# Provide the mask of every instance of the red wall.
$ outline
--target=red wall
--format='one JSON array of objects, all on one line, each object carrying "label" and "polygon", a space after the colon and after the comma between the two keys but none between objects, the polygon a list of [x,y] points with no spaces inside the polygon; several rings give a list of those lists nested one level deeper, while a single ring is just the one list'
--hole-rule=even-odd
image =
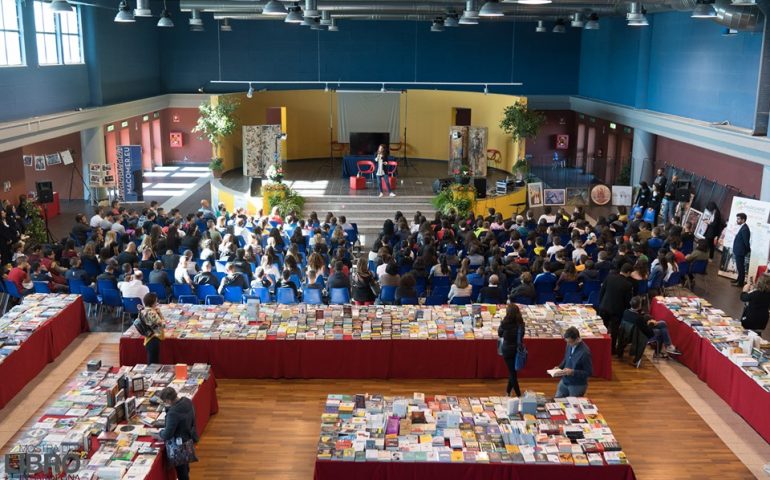
[{"label": "red wall", "polygon": [[[21,147],[7,151],[0,152],[0,167],[2,170],[2,175],[0,175],[0,199],[4,200],[8,200],[15,204],[18,204],[18,196],[28,192],[26,187],[25,178],[25,171],[33,168],[23,167],[23,155]],[[2,192],[2,181],[11,181],[11,190],[8,192]]]},{"label": "red wall", "polygon": [[533,155],[533,164],[538,165],[552,165],[555,148],[555,138],[557,134],[565,134],[570,135],[570,144],[568,150],[559,150],[560,156],[574,157],[574,146],[576,132],[575,121],[575,113],[571,111],[559,110],[552,111],[541,111],[546,117],[546,122],[538,133],[537,138],[526,140],[526,153]]},{"label": "red wall", "polygon": [[[197,108],[171,108],[160,111],[161,125],[161,136],[164,165],[168,165],[176,163],[197,163],[208,164],[212,153],[211,144],[206,140],[199,140],[197,134],[190,133],[197,122],[199,115]],[[182,132],[183,146],[178,148],[170,147],[169,132]],[[174,122],[175,115],[178,122]]]},{"label": "red wall", "polygon": [[656,168],[661,167],[667,164],[686,170],[722,185],[727,185],[737,188],[745,195],[759,198],[761,189],[763,170],[761,165],[738,158],[726,155],[663,137],[658,136],[656,151]]},{"label": "red wall", "polygon": [[70,182],[72,185],[71,192],[71,199],[84,199],[84,187],[83,182],[78,174],[82,172],[81,142],[79,133],[73,133],[68,135],[49,140],[28,145],[22,148],[22,154],[27,155],[42,155],[69,150],[73,153],[74,167],[79,172],[73,172],[73,165],[66,165],[62,164],[51,166],[47,166],[45,171],[37,171],[32,167],[24,167],[25,191],[35,191],[35,183],[39,181],[52,181],[55,192],[59,193],[60,200],[70,200]]}]

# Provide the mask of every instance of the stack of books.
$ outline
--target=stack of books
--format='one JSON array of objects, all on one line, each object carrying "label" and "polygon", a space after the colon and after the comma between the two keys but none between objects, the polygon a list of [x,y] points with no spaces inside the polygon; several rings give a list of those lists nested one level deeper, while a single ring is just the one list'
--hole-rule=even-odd
[{"label": "stack of books", "polygon": [[[29,428],[21,432],[18,440],[5,447],[11,456],[26,453],[55,452],[61,455],[67,452],[75,452],[82,455],[80,470],[72,478],[87,479],[106,478],[143,479],[149,471],[158,453],[158,447],[151,436],[164,426],[165,416],[163,405],[157,395],[163,388],[170,386],[176,389],[180,396],[193,397],[201,384],[208,378],[210,369],[207,364],[183,365],[139,365],[117,369],[96,364],[93,368],[83,372],[68,386],[66,393],[47,407],[44,416]],[[92,452],[92,437],[98,438],[98,448]],[[5,478],[5,464],[0,464],[0,478]]]},{"label": "stack of books", "polygon": [[[401,306],[383,305],[369,306],[339,305],[321,306],[300,304],[296,305],[263,305],[250,311],[248,305],[236,304],[220,305],[161,305],[161,310],[166,322],[166,337],[189,339],[300,340],[381,340],[402,339],[425,340],[453,340],[496,339],[498,326],[505,315],[505,306],[486,305],[448,306]],[[560,338],[567,327],[576,326],[584,338],[604,335],[608,332],[602,321],[590,305],[547,305],[521,306],[528,337],[547,338]],[[133,327],[123,335],[130,337],[140,336]]]},{"label": "stack of books", "polygon": [[33,294],[25,297],[22,303],[9,310],[0,320],[0,364],[9,355],[19,348],[37,329],[72,303],[77,299],[78,295],[46,294]]},{"label": "stack of books", "polygon": [[770,343],[754,333],[746,330],[741,326],[740,321],[731,318],[721,310],[714,307],[704,299],[692,297],[656,297],[657,302],[669,309],[678,320],[690,326],[697,334],[711,342],[717,350],[721,352],[766,390],[770,392]]},{"label": "stack of books", "polygon": [[577,466],[627,464],[627,458],[597,407],[586,398],[545,399],[542,395],[529,392],[522,398],[496,397],[461,397],[445,395],[428,396],[418,392],[409,397],[366,394],[352,395],[331,394],[326,399],[316,457],[322,460],[392,462],[492,463],[564,464]]}]

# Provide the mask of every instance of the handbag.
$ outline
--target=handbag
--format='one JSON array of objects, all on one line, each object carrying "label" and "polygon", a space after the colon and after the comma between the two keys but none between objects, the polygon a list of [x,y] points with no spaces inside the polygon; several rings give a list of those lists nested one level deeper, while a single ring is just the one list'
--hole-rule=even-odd
[{"label": "handbag", "polygon": [[141,312],[134,321],[133,324],[138,333],[144,337],[148,337],[152,335],[152,329],[144,322],[142,312]]},{"label": "handbag", "polygon": [[526,347],[523,342],[523,337],[524,329],[520,328],[518,333],[519,337],[518,346],[516,353],[515,360],[515,370],[519,371],[525,367],[527,360],[528,356],[528,352]]},{"label": "handbag", "polygon": [[498,355],[502,356],[503,354],[504,338],[502,337],[498,337],[497,346],[497,351]]},{"label": "handbag", "polygon": [[165,442],[166,453],[169,463],[175,467],[178,466],[197,462],[198,460],[195,452],[194,441],[191,439],[183,441],[180,436],[176,438]]}]

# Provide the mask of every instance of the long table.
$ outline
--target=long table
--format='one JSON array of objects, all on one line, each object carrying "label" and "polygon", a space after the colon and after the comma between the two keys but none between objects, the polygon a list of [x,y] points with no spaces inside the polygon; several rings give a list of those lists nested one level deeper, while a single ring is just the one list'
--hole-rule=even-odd
[{"label": "long table", "polygon": [[19,349],[9,355],[0,365],[0,409],[8,404],[18,392],[22,390],[28,383],[44,369],[47,364],[53,362],[78,335],[89,330],[82,299],[78,298],[60,312],[38,327],[27,340],[20,345]]},{"label": "long table", "polygon": [[464,480],[473,479],[496,480],[553,480],[557,479],[574,480],[636,480],[631,465],[587,466],[528,464],[482,464],[446,463],[402,463],[350,462],[322,460],[315,460],[314,480],[333,480],[345,478],[366,478],[372,480],[396,479],[401,480],[420,480],[428,478],[440,478],[444,480]]},{"label": "long table", "polygon": [[[497,353],[497,340],[234,340],[230,339],[206,340],[168,338],[162,341],[160,359],[162,364],[208,363],[219,378],[496,378],[508,378],[506,365]],[[524,338],[529,354],[526,368],[519,372],[519,377],[548,377],[546,371],[562,361],[565,350],[564,340],[557,338]],[[583,339],[592,351],[594,376],[612,380],[612,366],[610,337],[603,337]],[[142,339],[123,336],[120,341],[120,364],[132,366],[139,363],[146,363],[146,354]]]},{"label": "long table", "polygon": [[682,353],[678,358],[680,362],[687,366],[736,412],[766,440],[770,443],[770,417],[767,413],[770,409],[770,392],[766,391],[739,367],[723,354],[707,339],[702,337],[686,323],[677,320],[673,312],[655,300],[652,301],[651,314],[655,319],[664,320],[667,324],[672,341]]}]

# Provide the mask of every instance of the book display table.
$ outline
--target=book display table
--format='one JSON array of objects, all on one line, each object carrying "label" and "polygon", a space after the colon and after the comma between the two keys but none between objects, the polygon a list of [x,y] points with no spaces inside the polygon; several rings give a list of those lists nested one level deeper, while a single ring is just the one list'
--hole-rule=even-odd
[{"label": "book display table", "polygon": [[[102,478],[142,478],[150,480],[174,480],[175,472],[167,462],[162,444],[151,437],[150,433],[163,425],[163,407],[148,400],[166,386],[172,386],[183,396],[190,398],[195,408],[197,432],[202,434],[212,414],[217,413],[216,382],[207,365],[195,365],[191,367],[184,365],[159,365],[150,370],[103,367],[96,371],[83,372],[68,387],[68,391],[47,407],[43,416],[31,427],[22,431],[16,441],[6,446],[5,454],[17,454],[45,447],[61,454],[72,450],[82,457],[79,470],[71,474],[73,478],[85,479]],[[8,464],[0,466],[0,476],[7,472]]]},{"label": "book display table", "polygon": [[[246,305],[230,304],[219,306],[189,305],[162,305],[161,309],[166,320],[167,330],[161,348],[161,363],[208,363],[219,378],[507,378],[507,369],[497,350],[497,327],[504,312],[493,306],[369,306],[262,305],[258,313]],[[566,348],[560,332],[573,324],[579,328],[593,355],[594,377],[612,379],[610,338],[602,333],[603,325],[590,306],[577,305],[541,306],[523,307],[528,337],[524,340],[530,354],[526,368],[518,373],[520,377],[547,377],[546,370],[560,363]],[[143,340],[131,327],[120,340],[120,365],[132,365],[147,361]]]},{"label": "book display table", "polygon": [[25,297],[22,304],[11,309],[0,319],[0,409],[9,403],[48,363],[53,362],[78,335],[89,330],[83,302],[78,295],[33,294]]},{"label": "book display table", "polygon": [[682,353],[679,359],[703,381],[766,440],[770,443],[770,416],[766,415],[770,408],[770,381],[768,357],[770,346],[765,342],[758,348],[753,348],[750,354],[742,353],[740,345],[748,340],[739,322],[712,307],[705,300],[694,298],[671,298],[655,297],[651,307],[651,313],[654,318],[666,321],[673,342]]},{"label": "book display table", "polygon": [[328,395],[323,414],[313,480],[329,480],[342,478],[403,479],[415,480],[438,478],[456,480],[477,479],[610,480],[634,480],[635,475],[623,451],[597,408],[587,398],[548,399],[529,394],[519,399],[504,397],[461,397],[438,395],[430,397],[418,393],[411,397],[391,397],[379,395]]}]

